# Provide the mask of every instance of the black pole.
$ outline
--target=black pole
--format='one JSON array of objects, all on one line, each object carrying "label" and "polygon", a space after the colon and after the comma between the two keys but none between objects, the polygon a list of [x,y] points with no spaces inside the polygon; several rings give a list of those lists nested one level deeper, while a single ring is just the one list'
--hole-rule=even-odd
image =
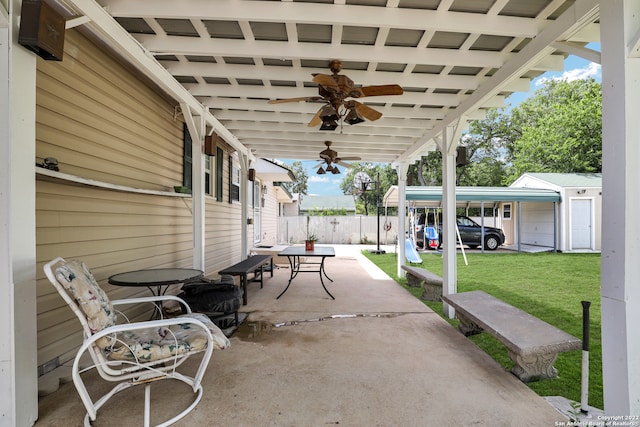
[{"label": "black pole", "polygon": [[380,249],[380,182],[379,171],[377,174],[376,188],[376,199],[377,221],[377,250],[370,251],[370,253],[375,254],[383,254],[386,252]]},{"label": "black pole", "polygon": [[589,349],[590,345],[589,343],[590,335],[590,318],[589,309],[592,302],[586,301],[581,301],[583,309],[583,326],[582,349],[582,374],[581,407],[581,413],[588,413],[588,394],[589,372]]},{"label": "black pole", "polygon": [[589,313],[591,302],[589,301],[581,301],[583,309],[583,330],[582,349],[585,351],[589,351],[590,343],[589,345],[590,335],[590,311]]}]

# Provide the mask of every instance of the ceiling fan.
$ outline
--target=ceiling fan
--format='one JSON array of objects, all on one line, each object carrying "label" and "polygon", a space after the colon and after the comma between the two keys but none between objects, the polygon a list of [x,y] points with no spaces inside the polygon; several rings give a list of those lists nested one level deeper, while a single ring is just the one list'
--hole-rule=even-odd
[{"label": "ceiling fan", "polygon": [[316,73],[312,74],[314,82],[318,84],[319,96],[303,97],[271,100],[267,102],[271,104],[304,101],[322,101],[326,104],[320,108],[308,125],[310,127],[321,126],[319,130],[335,130],[343,121],[353,125],[368,120],[373,121],[382,117],[382,113],[351,98],[359,98],[371,96],[402,95],[403,91],[402,87],[396,84],[356,87],[354,83],[349,77],[339,74],[342,69],[342,62],[338,60],[332,60],[329,65],[332,75]]},{"label": "ceiling fan", "polygon": [[[346,167],[350,167],[350,165],[344,161],[360,160],[360,157],[338,157],[338,154],[335,150],[331,149],[332,141],[325,141],[324,143],[327,148],[321,151],[319,154],[321,161],[318,165],[314,166],[314,168],[318,167],[317,174],[324,174],[328,172],[334,174],[339,174],[341,173],[339,169],[336,165],[340,165]],[[326,164],[326,168],[321,167]]]}]

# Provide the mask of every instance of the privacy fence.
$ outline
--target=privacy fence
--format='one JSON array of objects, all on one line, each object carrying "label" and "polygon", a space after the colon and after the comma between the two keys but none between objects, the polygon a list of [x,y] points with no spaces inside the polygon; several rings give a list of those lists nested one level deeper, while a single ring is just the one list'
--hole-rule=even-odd
[{"label": "privacy fence", "polygon": [[[307,235],[307,217],[308,219],[308,232],[315,235],[319,244],[377,244],[378,216],[289,216],[287,217],[279,217],[278,232],[278,243],[303,243]],[[379,219],[380,229],[380,244],[394,244],[398,233],[398,217],[381,215]]]}]

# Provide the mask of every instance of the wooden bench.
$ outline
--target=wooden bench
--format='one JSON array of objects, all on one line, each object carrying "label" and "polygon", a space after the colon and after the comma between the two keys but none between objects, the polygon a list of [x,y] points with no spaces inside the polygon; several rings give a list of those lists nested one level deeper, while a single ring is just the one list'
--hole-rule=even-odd
[{"label": "wooden bench", "polygon": [[425,269],[406,265],[402,265],[401,268],[406,271],[407,277],[407,285],[414,287],[423,287],[423,294],[421,298],[431,301],[440,301],[442,297],[443,278]]},{"label": "wooden bench", "polygon": [[273,260],[271,255],[256,255],[248,257],[244,260],[218,272],[219,275],[224,275],[239,276],[243,293],[243,305],[247,305],[247,291],[248,275],[254,272],[254,278],[255,282],[259,278],[261,289],[263,286],[263,280],[264,266],[268,263],[270,263],[270,267],[271,277],[273,277]]},{"label": "wooden bench", "polygon": [[491,334],[505,345],[514,364],[511,372],[524,382],[557,377],[557,370],[553,365],[559,353],[574,350],[578,350],[582,347],[580,340],[565,332],[482,291],[473,291],[443,296],[442,300],[456,309],[456,316],[460,321],[459,329],[466,336],[476,334],[485,331]]}]

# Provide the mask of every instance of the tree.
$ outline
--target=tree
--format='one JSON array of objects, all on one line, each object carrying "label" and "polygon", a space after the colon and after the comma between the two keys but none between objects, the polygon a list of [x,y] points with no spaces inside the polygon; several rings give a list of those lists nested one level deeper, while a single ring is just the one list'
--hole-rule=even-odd
[{"label": "tree", "polygon": [[561,80],[549,80],[529,98],[513,109],[505,137],[511,162],[507,182],[511,182],[525,172],[589,173],[602,171],[602,104],[601,85],[592,79],[571,81]]},{"label": "tree", "polygon": [[[375,185],[379,173],[380,181],[380,202],[382,205],[382,199],[387,190],[393,185],[397,185],[397,175],[395,170],[387,163],[353,162],[340,186],[344,194],[353,194],[356,198],[356,213],[367,215],[377,215],[375,207],[377,202],[378,192]],[[356,188],[354,184],[354,178],[358,172],[364,172],[371,178],[371,183],[368,187],[367,191],[362,192],[360,188]]]},{"label": "tree", "polygon": [[[490,110],[484,119],[470,122],[469,130],[462,138],[461,145],[466,148],[467,164],[463,166],[456,166],[456,185],[471,186],[499,186],[503,184],[507,168],[505,161],[507,151],[504,138],[506,124],[508,116],[501,110]],[[433,151],[422,157],[417,166],[409,167],[408,176],[411,186],[416,180],[422,185],[437,186],[442,185],[442,154],[438,151]]]},{"label": "tree", "polygon": [[301,161],[294,161],[289,167],[293,174],[295,178],[293,182],[285,182],[281,183],[281,186],[286,189],[289,193],[293,194],[297,193],[305,195],[308,193],[308,186],[307,182],[308,178],[306,171]]},{"label": "tree", "polygon": [[[524,173],[529,172],[585,173],[602,171],[602,135],[601,114],[602,108],[601,85],[592,79],[571,81],[548,80],[529,98],[511,110],[489,110],[485,119],[470,122],[469,130],[462,138],[461,144],[466,146],[469,163],[465,166],[458,166],[456,172],[457,184],[471,186],[507,186]],[[418,182],[422,185],[441,185],[442,169],[441,152],[435,151],[422,157],[417,166],[413,165],[409,168],[408,179],[410,184]]]}]

